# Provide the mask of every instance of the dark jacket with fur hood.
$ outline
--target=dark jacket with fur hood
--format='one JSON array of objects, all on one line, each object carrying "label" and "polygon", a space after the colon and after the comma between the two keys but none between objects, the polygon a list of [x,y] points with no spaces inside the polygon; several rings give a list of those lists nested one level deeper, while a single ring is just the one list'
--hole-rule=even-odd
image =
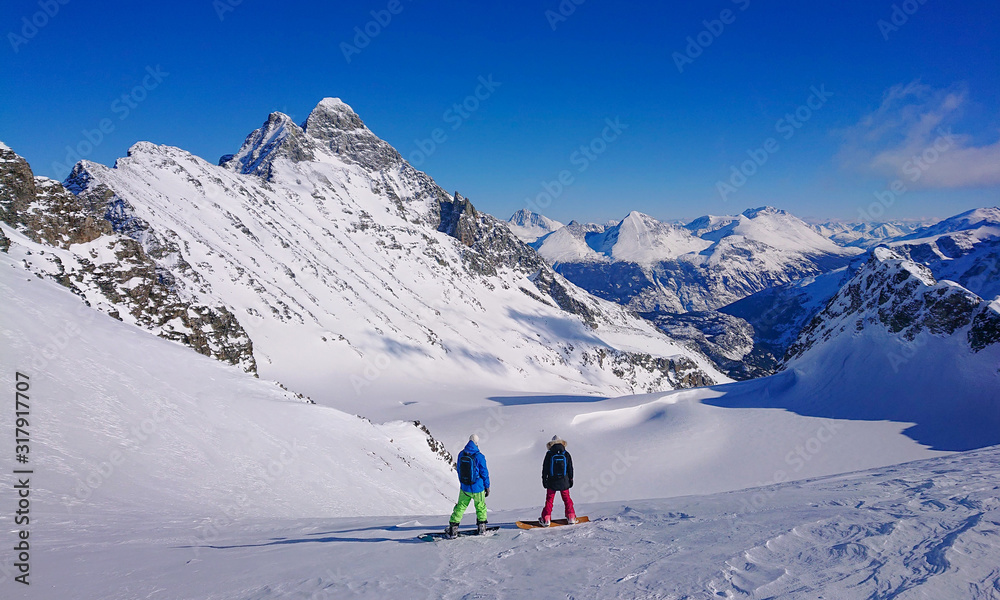
[{"label": "dark jacket with fur hood", "polygon": [[[565,449],[566,444],[565,440],[557,439],[547,443],[548,451],[545,456],[542,467],[542,479],[543,487],[550,490],[561,491],[570,489],[573,485],[574,470],[571,455]],[[550,476],[550,469],[553,456],[562,453],[566,460],[566,474],[562,476]]]}]

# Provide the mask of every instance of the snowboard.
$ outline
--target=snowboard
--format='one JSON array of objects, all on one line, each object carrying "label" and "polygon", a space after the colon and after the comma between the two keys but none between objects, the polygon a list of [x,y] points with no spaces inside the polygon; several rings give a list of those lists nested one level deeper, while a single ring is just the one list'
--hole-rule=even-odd
[{"label": "snowboard", "polygon": [[[443,532],[432,532],[434,533],[423,534],[417,538],[423,541],[434,541],[442,539],[449,539],[447,535]],[[458,532],[458,537],[480,536],[477,530],[473,529],[471,530],[462,530]],[[498,526],[489,527],[487,526],[485,535],[498,531],[501,528]]]},{"label": "snowboard", "polygon": [[[535,520],[536,521],[517,521],[516,526],[522,529],[543,528],[539,521]],[[553,519],[549,527],[564,526],[570,525],[566,519]],[[577,524],[580,524],[589,522],[589,517],[585,516],[577,517]]]}]

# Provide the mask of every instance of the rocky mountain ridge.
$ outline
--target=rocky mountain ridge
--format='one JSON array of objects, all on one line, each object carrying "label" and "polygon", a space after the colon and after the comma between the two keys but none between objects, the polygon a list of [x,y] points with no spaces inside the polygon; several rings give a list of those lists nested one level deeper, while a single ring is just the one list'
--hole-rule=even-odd
[{"label": "rocky mountain ridge", "polygon": [[[478,210],[460,194],[448,194],[367,129],[354,112],[338,99],[320,101],[302,128],[277,112],[247,138],[239,150],[214,166],[180,149],[139,142],[111,168],[84,160],[76,166],[61,197],[99,225],[101,235],[83,244],[67,242],[60,254],[22,238],[8,251],[22,254],[37,274],[60,279],[62,271],[89,270],[81,253],[100,257],[83,293],[91,304],[144,327],[153,322],[180,328],[178,316],[147,298],[159,294],[191,313],[208,306],[219,316],[202,326],[220,339],[211,353],[223,359],[230,349],[240,348],[228,361],[316,395],[333,387],[358,389],[379,381],[377,365],[391,364],[401,381],[408,375],[430,382],[456,376],[483,377],[516,387],[540,380],[585,391],[654,391],[726,380],[702,354],[675,343],[624,308],[594,298],[555,273],[536,252],[512,235],[506,224]],[[6,222],[12,237],[29,235],[36,227],[16,228],[25,208],[19,204]],[[142,305],[152,312],[147,319],[133,315]],[[60,231],[80,230],[66,219]],[[144,269],[120,267],[130,260]]]}]

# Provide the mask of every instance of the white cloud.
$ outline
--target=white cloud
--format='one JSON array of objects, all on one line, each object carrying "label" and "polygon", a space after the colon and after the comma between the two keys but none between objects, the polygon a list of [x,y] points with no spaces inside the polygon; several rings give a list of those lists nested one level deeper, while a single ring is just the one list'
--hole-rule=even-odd
[{"label": "white cloud", "polygon": [[962,88],[939,90],[915,81],[890,88],[878,109],[865,116],[855,125],[842,133],[844,140],[838,157],[843,166],[902,180],[912,187],[941,188],[984,187],[1000,185],[1000,139],[984,145],[974,145],[972,136],[954,132],[953,128],[968,102],[968,93]]}]

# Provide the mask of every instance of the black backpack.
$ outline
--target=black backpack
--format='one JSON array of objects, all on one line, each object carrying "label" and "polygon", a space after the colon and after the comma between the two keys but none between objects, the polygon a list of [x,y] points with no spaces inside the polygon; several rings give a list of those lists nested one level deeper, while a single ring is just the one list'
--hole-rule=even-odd
[{"label": "black backpack", "polygon": [[564,452],[560,451],[553,454],[550,460],[549,467],[549,478],[559,478],[567,476],[567,460]]},{"label": "black backpack", "polygon": [[464,452],[460,454],[458,461],[458,471],[460,483],[464,485],[472,485],[478,480],[478,476],[475,461],[471,455]]}]

